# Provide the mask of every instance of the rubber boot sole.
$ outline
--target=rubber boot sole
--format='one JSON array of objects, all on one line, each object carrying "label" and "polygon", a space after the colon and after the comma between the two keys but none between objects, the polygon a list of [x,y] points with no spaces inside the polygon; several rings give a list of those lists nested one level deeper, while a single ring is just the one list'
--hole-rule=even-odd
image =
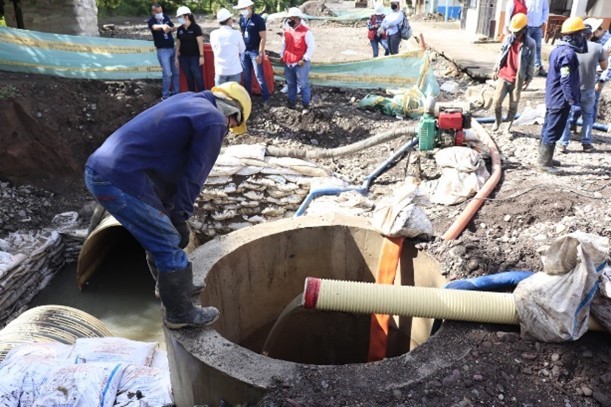
[{"label": "rubber boot sole", "polygon": [[202,328],[207,327],[211,325],[217,321],[220,315],[221,314],[217,314],[214,319],[210,321],[205,324],[197,324],[186,322],[171,322],[164,319],[164,323],[167,328],[170,329],[175,330],[187,328]]},{"label": "rubber boot sole", "polygon": [[560,173],[561,170],[555,167],[551,166],[538,166],[539,171],[540,171],[552,174],[556,174]]}]

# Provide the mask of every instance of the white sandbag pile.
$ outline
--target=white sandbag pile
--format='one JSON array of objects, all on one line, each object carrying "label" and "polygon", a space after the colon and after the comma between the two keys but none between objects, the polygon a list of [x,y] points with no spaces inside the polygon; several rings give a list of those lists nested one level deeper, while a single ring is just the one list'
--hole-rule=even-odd
[{"label": "white sandbag pile", "polygon": [[4,407],[94,406],[107,407],[115,406],[126,407],[160,407],[173,405],[167,355],[165,351],[158,349],[158,344],[133,341],[122,338],[104,337],[106,338],[79,338],[73,346],[59,343],[27,343],[15,346],[0,364],[0,404]]},{"label": "white sandbag pile", "polygon": [[34,232],[26,233],[10,233],[6,239],[0,239],[0,290],[2,294],[0,298],[0,324],[4,325],[13,314],[20,314],[35,295],[46,286],[56,272],[65,264],[64,249],[60,235],[57,231],[50,232],[46,231]]},{"label": "white sandbag pile", "polygon": [[323,184],[346,185],[344,181],[335,176],[330,170],[323,168],[312,162],[295,158],[266,156],[266,147],[262,145],[235,145],[227,148],[218,158],[196,203],[197,206],[205,210],[208,214],[207,218],[193,221],[190,224],[198,231],[209,237],[226,233],[262,222],[270,221],[292,216],[304,199],[313,185]]},{"label": "white sandbag pile", "polygon": [[5,325],[12,315],[18,315],[27,308],[29,303],[50,281],[53,276],[67,263],[76,261],[81,247],[86,237],[86,230],[78,228],[78,214],[74,212],[67,212],[55,216],[52,221],[51,229],[45,229],[38,231],[19,231],[11,233],[4,239],[0,239],[0,293],[0,325]]}]

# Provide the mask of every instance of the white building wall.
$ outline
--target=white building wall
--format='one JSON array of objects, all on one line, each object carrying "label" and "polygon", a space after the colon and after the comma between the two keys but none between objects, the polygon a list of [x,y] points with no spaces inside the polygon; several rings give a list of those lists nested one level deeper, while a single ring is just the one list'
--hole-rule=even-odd
[{"label": "white building wall", "polygon": [[478,20],[479,10],[478,12],[479,5],[481,0],[464,0],[475,6],[475,8],[471,7],[467,8],[466,24],[465,31],[472,34],[475,39],[477,32]]},{"label": "white building wall", "polygon": [[571,9],[571,16],[591,16],[601,18],[611,18],[611,1],[607,0],[598,0],[594,6],[588,11],[586,11],[588,0],[574,0]]}]

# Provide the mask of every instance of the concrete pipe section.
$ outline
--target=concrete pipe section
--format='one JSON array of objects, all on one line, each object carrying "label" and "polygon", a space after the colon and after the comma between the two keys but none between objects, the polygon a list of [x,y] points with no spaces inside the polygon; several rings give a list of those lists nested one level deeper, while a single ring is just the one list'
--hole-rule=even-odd
[{"label": "concrete pipe section", "polygon": [[[349,384],[351,374],[356,380],[364,374],[386,375],[390,386],[395,380],[405,384],[406,378],[392,377],[389,364],[401,357],[402,363],[414,363],[414,376],[430,374],[433,367],[445,364],[440,361],[430,361],[425,350],[431,342],[447,340],[443,329],[415,352],[409,352],[427,341],[431,332],[432,320],[407,317],[392,318],[386,360],[366,364],[371,316],[348,313],[307,310],[301,307],[301,295],[306,277],[373,282],[384,238],[375,231],[365,218],[331,215],[319,217],[303,217],[278,221],[240,230],[210,242],[194,251],[192,255],[195,279],[205,279],[206,287],[202,294],[202,304],[217,306],[221,312],[220,319],[208,330],[165,331],[175,401],[178,407],[198,405],[216,406],[223,401],[233,404],[258,401],[274,386],[276,377],[291,381],[305,366],[314,365],[323,370],[340,369]],[[407,244],[403,248],[395,284],[428,287],[442,287],[446,282],[439,272],[438,261]],[[452,349],[453,356],[461,354],[460,349]],[[423,368],[425,358],[427,367]]]}]

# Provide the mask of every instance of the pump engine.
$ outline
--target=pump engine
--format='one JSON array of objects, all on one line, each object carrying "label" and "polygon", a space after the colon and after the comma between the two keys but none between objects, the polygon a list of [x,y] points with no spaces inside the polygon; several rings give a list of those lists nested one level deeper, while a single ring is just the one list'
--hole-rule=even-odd
[{"label": "pump engine", "polygon": [[471,115],[465,107],[459,106],[450,106],[437,104],[433,110],[432,106],[421,118],[418,129],[419,147],[419,151],[430,151],[437,147],[443,148],[453,146],[459,146],[463,144],[464,140],[464,129],[469,129],[471,126]]}]

